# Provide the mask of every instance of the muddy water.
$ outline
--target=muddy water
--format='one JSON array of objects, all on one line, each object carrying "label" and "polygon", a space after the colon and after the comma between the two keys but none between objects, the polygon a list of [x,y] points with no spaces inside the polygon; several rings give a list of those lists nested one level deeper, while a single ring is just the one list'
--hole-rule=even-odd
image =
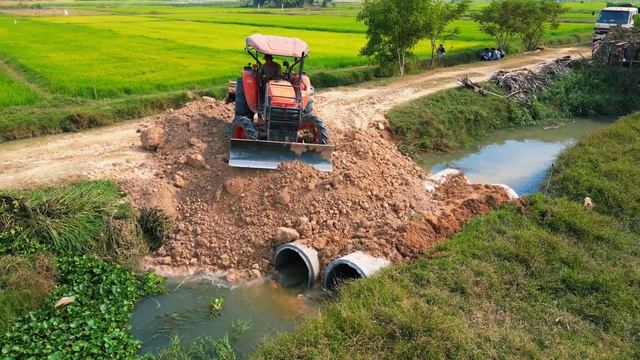
[{"label": "muddy water", "polygon": [[542,185],[548,171],[559,154],[566,148],[591,131],[611,123],[612,120],[576,119],[558,127],[531,128],[503,131],[493,134],[470,149],[460,152],[443,155],[429,155],[420,161],[421,166],[432,172],[436,172],[446,168],[458,168],[463,170],[472,182],[485,183],[500,183],[509,185],[520,195],[526,195],[537,191]]},{"label": "muddy water", "polygon": [[[235,328],[248,323],[249,329],[232,344],[241,359],[250,353],[265,336],[290,330],[310,313],[315,301],[306,296],[298,297],[297,293],[274,287],[272,282],[230,289],[214,280],[208,279],[186,281],[180,284],[177,279],[172,279],[168,285],[169,293],[144,299],[138,302],[131,321],[133,335],[142,342],[142,353],[155,352],[167,346],[172,336],[180,336],[186,342],[205,336],[215,339],[221,338],[227,333],[232,336]],[[224,299],[221,312],[214,314],[210,311],[210,302],[221,295]]]}]

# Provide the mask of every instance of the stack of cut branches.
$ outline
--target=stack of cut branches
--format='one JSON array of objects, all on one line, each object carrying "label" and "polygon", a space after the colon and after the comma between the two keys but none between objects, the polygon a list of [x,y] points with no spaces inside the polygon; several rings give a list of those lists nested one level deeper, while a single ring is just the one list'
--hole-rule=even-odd
[{"label": "stack of cut branches", "polygon": [[556,59],[550,62],[544,63],[535,67],[534,67],[533,71],[544,77],[555,77],[563,75],[569,72],[571,67],[578,61],[573,59],[572,60],[571,56],[567,56],[560,58]]},{"label": "stack of cut branches", "polygon": [[548,88],[548,82],[546,78],[528,69],[524,68],[511,71],[500,71],[493,75],[491,79],[493,81],[508,94],[506,98],[513,98],[519,101],[529,103],[528,95]]},{"label": "stack of cut branches", "polygon": [[506,98],[511,98],[526,103],[530,103],[529,96],[535,93],[549,88],[551,78],[565,74],[569,72],[571,64],[575,61],[570,57],[564,57],[539,65],[532,69],[524,68],[511,71],[500,71],[493,75],[491,79],[493,81],[508,94]]}]

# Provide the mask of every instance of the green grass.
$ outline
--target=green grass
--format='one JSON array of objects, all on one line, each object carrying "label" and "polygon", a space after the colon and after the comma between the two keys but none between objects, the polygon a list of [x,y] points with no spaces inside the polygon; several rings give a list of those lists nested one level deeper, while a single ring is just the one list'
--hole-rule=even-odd
[{"label": "green grass", "polygon": [[595,132],[584,138],[574,147],[563,153],[556,162],[551,176],[550,191],[559,196],[564,196],[572,200],[581,201],[588,196],[593,199],[596,211],[619,218],[631,228],[640,233],[640,171],[640,140],[640,113],[635,113],[620,120],[614,125]]},{"label": "green grass", "polygon": [[[139,344],[128,330],[128,322],[136,300],[144,296],[156,294],[164,288],[164,280],[151,273],[137,274],[134,269],[140,256],[149,250],[143,242],[133,209],[124,199],[116,184],[106,181],[78,182],[64,187],[34,189],[17,192],[0,190],[0,330],[2,337],[0,344],[0,356],[4,359],[40,358],[61,359],[110,358],[129,359],[137,355]],[[61,307],[54,306],[62,297],[73,297],[74,301]]]},{"label": "green grass", "polygon": [[291,334],[285,334],[264,344],[253,357],[261,359],[326,359],[501,358],[633,358],[638,356],[637,331],[640,326],[640,241],[639,235],[626,232],[612,219],[581,208],[578,204],[537,196],[528,200],[524,210],[509,206],[472,220],[452,239],[439,245],[415,263],[395,266],[374,277],[344,286],[337,300],[323,308],[320,315],[308,321]]},{"label": "green grass", "polygon": [[45,251],[60,255],[79,254],[94,254],[124,263],[130,263],[146,252],[133,212],[128,204],[122,202],[123,196],[117,185],[108,181],[78,182],[66,187],[46,188],[23,192],[0,191],[0,254],[11,254],[18,255],[38,253]]},{"label": "green grass", "polygon": [[[387,115],[392,133],[398,140],[398,146],[401,151],[410,155],[418,155],[429,152],[444,152],[462,148],[496,130],[524,127],[548,122],[558,118],[623,115],[640,108],[640,99],[637,95],[638,76],[625,69],[584,64],[565,75],[554,79],[550,89],[537,94],[532,106],[527,106],[493,95],[483,96],[468,89],[451,89],[417,99],[394,108]],[[506,95],[494,83],[485,82],[482,87],[499,95]]]},{"label": "green grass", "polygon": [[[469,89],[455,88],[424,97],[396,107],[387,114],[390,126],[390,131],[398,138],[400,151],[409,154],[418,155],[422,152],[437,152],[448,151],[466,146],[476,140],[483,138],[489,132],[496,130],[528,126],[538,123],[531,115],[529,111],[513,101],[492,95],[483,96]],[[500,89],[493,85],[486,83],[482,86],[499,95],[505,95]]]},{"label": "green grass", "polygon": [[0,109],[11,106],[29,105],[35,103],[38,99],[38,95],[28,87],[15,81],[2,71],[0,67],[0,95]]},{"label": "green grass", "polygon": [[[3,358],[12,359],[85,359],[89,358],[102,359],[131,359],[136,358],[140,344],[129,331],[129,319],[133,311],[135,302],[142,297],[156,294],[164,289],[164,281],[151,273],[140,275],[129,269],[113,263],[86,256],[63,257],[57,258],[59,274],[58,284],[45,301],[44,306],[18,319],[10,330],[4,334],[0,350]],[[73,297],[74,302],[56,308],[54,304],[63,297]]]}]

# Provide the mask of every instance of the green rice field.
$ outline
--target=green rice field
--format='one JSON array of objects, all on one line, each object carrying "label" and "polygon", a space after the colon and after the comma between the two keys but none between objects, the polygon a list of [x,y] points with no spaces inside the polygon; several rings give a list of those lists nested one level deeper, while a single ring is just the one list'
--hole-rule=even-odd
[{"label": "green rice field", "polygon": [[38,95],[32,90],[26,86],[17,82],[6,74],[0,71],[0,95],[0,109],[8,106],[17,105],[27,105],[32,104],[38,100]]},{"label": "green rice field", "polygon": [[[365,26],[357,21],[358,4],[343,4],[325,9],[261,9],[226,6],[172,6],[165,2],[120,2],[80,1],[75,2],[39,2],[37,8],[21,9],[13,2],[0,2],[0,60],[9,66],[11,75],[0,70],[0,140],[43,133],[60,131],[60,126],[51,126],[92,107],[93,102],[105,106],[127,102],[127,107],[136,107],[131,96],[175,96],[176,92],[189,90],[201,93],[220,94],[228,79],[237,77],[241,69],[250,59],[243,50],[245,37],[255,33],[300,37],[308,42],[312,50],[306,69],[310,75],[368,65],[368,59],[358,54],[365,41]],[[461,30],[458,39],[444,42],[450,54],[465,52],[470,53],[493,44],[493,40],[481,32],[476,24],[467,18],[452,23]],[[559,28],[547,32],[547,44],[573,43],[587,40],[592,30],[590,22],[564,21]],[[602,3],[567,3],[574,18],[591,16],[591,10],[603,7]],[[424,41],[415,48],[417,59],[430,57],[430,46]],[[24,132],[14,132],[21,127],[20,122],[28,123],[31,130]],[[46,128],[38,129],[38,121],[47,124]],[[34,87],[42,89],[40,95],[30,90]],[[62,8],[68,9],[69,15],[63,17]],[[137,116],[145,114],[134,111],[127,111]],[[484,4],[479,1],[472,11]],[[7,129],[12,129],[12,135],[7,135]],[[19,83],[27,81],[30,86]]]}]

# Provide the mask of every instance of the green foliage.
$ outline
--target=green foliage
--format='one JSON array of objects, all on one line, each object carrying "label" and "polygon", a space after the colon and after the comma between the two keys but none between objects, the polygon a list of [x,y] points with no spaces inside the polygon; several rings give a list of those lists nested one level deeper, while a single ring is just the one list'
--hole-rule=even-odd
[{"label": "green foliage", "polygon": [[[299,37],[308,42],[313,51],[306,67],[316,87],[351,84],[393,74],[397,71],[393,65],[377,69],[365,66],[368,59],[357,52],[366,42],[366,26],[355,19],[360,6],[352,5],[323,10],[297,9],[286,12],[212,6],[152,6],[148,3],[132,5],[117,2],[99,3],[83,1],[65,5],[97,9],[102,15],[85,16],[73,11],[73,16],[21,16],[15,25],[11,16],[0,15],[0,59],[12,73],[21,74],[19,81],[11,78],[8,89],[0,83],[1,102],[6,99],[14,106],[0,107],[0,141],[82,129],[110,124],[126,119],[146,116],[168,108],[177,108],[189,100],[188,92],[223,97],[228,79],[236,78],[241,68],[250,58],[242,51],[245,37],[256,32]],[[448,51],[446,64],[475,60],[476,56],[466,56],[486,46],[491,39],[470,19],[452,21],[441,37]],[[561,23],[560,28],[546,32],[545,41],[556,44],[571,43],[590,37],[592,24]],[[421,40],[413,50],[418,61],[414,64],[407,62],[412,71],[423,70],[431,56],[431,46],[427,40]],[[22,94],[32,89],[39,89],[36,98]],[[455,40],[449,36],[458,30]]]},{"label": "green foliage", "polygon": [[31,254],[45,250],[58,254],[96,254],[118,260],[130,259],[143,253],[140,244],[140,238],[133,216],[127,219],[122,219],[121,194],[116,184],[108,181],[91,181],[75,183],[66,187],[41,189],[24,193],[0,192],[0,253],[19,254]]},{"label": "green foliage", "polygon": [[172,337],[168,347],[164,349],[158,354],[154,356],[150,355],[144,358],[150,360],[233,360],[237,359],[235,352],[232,346],[232,342],[226,333],[225,336],[219,339],[212,339],[208,337],[199,338],[188,344],[183,343],[179,336]]},{"label": "green foliage", "polygon": [[[438,151],[447,151],[468,145],[472,141],[482,138],[488,132],[493,130],[528,126],[538,123],[538,119],[533,117],[529,110],[514,102],[507,99],[491,95],[483,96],[468,89],[456,89],[440,91],[433,95],[427,96],[396,107],[387,114],[391,131],[400,141],[398,146],[403,153],[416,155],[421,152]],[[484,88],[495,93],[502,94],[501,90],[490,84],[483,84]]]},{"label": "green foliage", "polygon": [[559,25],[559,18],[566,10],[555,0],[518,0],[522,2],[523,11],[520,13],[523,15],[520,21],[520,26],[518,33],[522,40],[525,49],[530,50],[535,50],[542,40],[545,33],[545,27],[549,24],[551,28],[557,28]]},{"label": "green foliage", "polygon": [[[128,331],[128,320],[133,310],[134,302],[142,296],[154,294],[163,290],[163,282],[155,275],[147,274],[141,278],[136,276],[132,271],[115,264],[91,258],[87,256],[58,257],[59,283],[41,309],[30,313],[17,321],[10,332],[4,336],[1,351],[2,356],[9,359],[26,358],[76,359],[97,358],[130,359],[137,355],[139,344]],[[55,308],[54,305],[59,298],[75,296],[75,302]]]},{"label": "green foliage", "polygon": [[29,105],[35,103],[38,99],[38,95],[33,91],[27,87],[15,81],[2,72],[2,68],[0,66],[0,95],[0,109],[10,106],[25,105]]},{"label": "green foliage", "polygon": [[511,0],[503,1],[492,0],[490,5],[473,14],[473,19],[479,23],[482,31],[494,38],[498,47],[509,51],[511,43],[518,33],[521,17],[517,16],[512,16],[515,14],[518,7],[516,2]]},{"label": "green foliage", "polygon": [[358,21],[362,21],[367,27],[367,44],[361,49],[361,54],[371,57],[379,64],[394,64],[401,75],[404,75],[405,67],[413,49],[424,36],[424,31],[426,24],[427,3],[422,0],[365,0],[361,11],[358,15]]},{"label": "green foliage", "polygon": [[0,335],[10,328],[16,318],[40,307],[50,291],[54,288],[57,272],[55,261],[48,254],[40,254],[33,256],[20,256],[6,255],[0,256]]},{"label": "green foliage", "polygon": [[133,96],[126,99],[99,101],[90,101],[82,100],[80,105],[77,100],[66,104],[64,99],[57,98],[28,107],[18,107],[8,108],[0,114],[0,141],[19,139],[42,135],[81,130],[87,128],[108,125],[128,119],[142,117],[154,114],[166,108],[178,108],[190,99],[185,92],[180,92],[143,97],[137,97]]},{"label": "green foliage", "polygon": [[620,219],[634,230],[640,233],[640,183],[636,180],[640,178],[640,167],[638,163],[640,156],[640,113],[635,113],[620,120],[611,126],[593,133],[584,138],[574,147],[563,153],[557,161],[551,174],[550,190],[553,194],[566,197],[572,200],[581,201],[587,196],[592,198],[595,205],[595,210],[601,213],[613,216]]},{"label": "green foliage", "polygon": [[209,308],[212,315],[216,315],[217,316],[222,310],[224,301],[224,297],[222,295],[211,300]]},{"label": "green foliage", "polygon": [[503,1],[493,0],[488,6],[474,14],[473,18],[480,23],[482,31],[495,38],[498,47],[508,49],[516,35],[521,38],[525,49],[532,50],[536,48],[544,36],[546,24],[550,24],[552,28],[557,28],[559,24],[559,17],[565,10],[556,0],[507,0]]},{"label": "green foliage", "polygon": [[232,324],[231,333],[226,333],[221,339],[214,339],[207,337],[201,337],[190,343],[186,344],[177,336],[172,337],[169,346],[156,355],[147,354],[143,359],[148,360],[234,360],[237,358],[232,344],[237,341],[244,333],[250,329],[249,322],[237,321]]},{"label": "green foliage", "polygon": [[155,251],[161,247],[166,241],[172,226],[172,220],[162,209],[156,208],[145,208],[141,210],[138,220],[147,241],[151,250]]},{"label": "green foliage", "polygon": [[254,357],[260,359],[356,358],[360,359],[467,358],[577,358],[638,357],[637,330],[640,323],[640,238],[621,229],[614,220],[585,209],[579,204],[537,196],[527,201],[525,209],[510,206],[471,220],[456,237],[439,245],[415,263],[390,267],[377,276],[343,286],[337,301],[326,306],[318,316],[306,322],[294,332],[271,340],[258,349]]},{"label": "green foliage", "polygon": [[608,115],[619,115],[626,114],[640,107],[640,98],[637,94],[640,90],[640,75],[622,68],[593,65],[577,69],[555,80],[550,90],[538,95],[538,100],[551,110],[557,116],[566,117]]},{"label": "green foliage", "polygon": [[471,4],[471,0],[463,0],[452,3],[441,0],[431,0],[427,2],[427,8],[425,14],[426,18],[424,22],[425,27],[424,32],[431,45],[431,67],[433,67],[435,59],[436,49],[438,42],[444,38],[451,39],[456,37],[459,32],[459,28],[455,28],[447,30],[447,28],[451,22],[458,19],[463,16]]}]

